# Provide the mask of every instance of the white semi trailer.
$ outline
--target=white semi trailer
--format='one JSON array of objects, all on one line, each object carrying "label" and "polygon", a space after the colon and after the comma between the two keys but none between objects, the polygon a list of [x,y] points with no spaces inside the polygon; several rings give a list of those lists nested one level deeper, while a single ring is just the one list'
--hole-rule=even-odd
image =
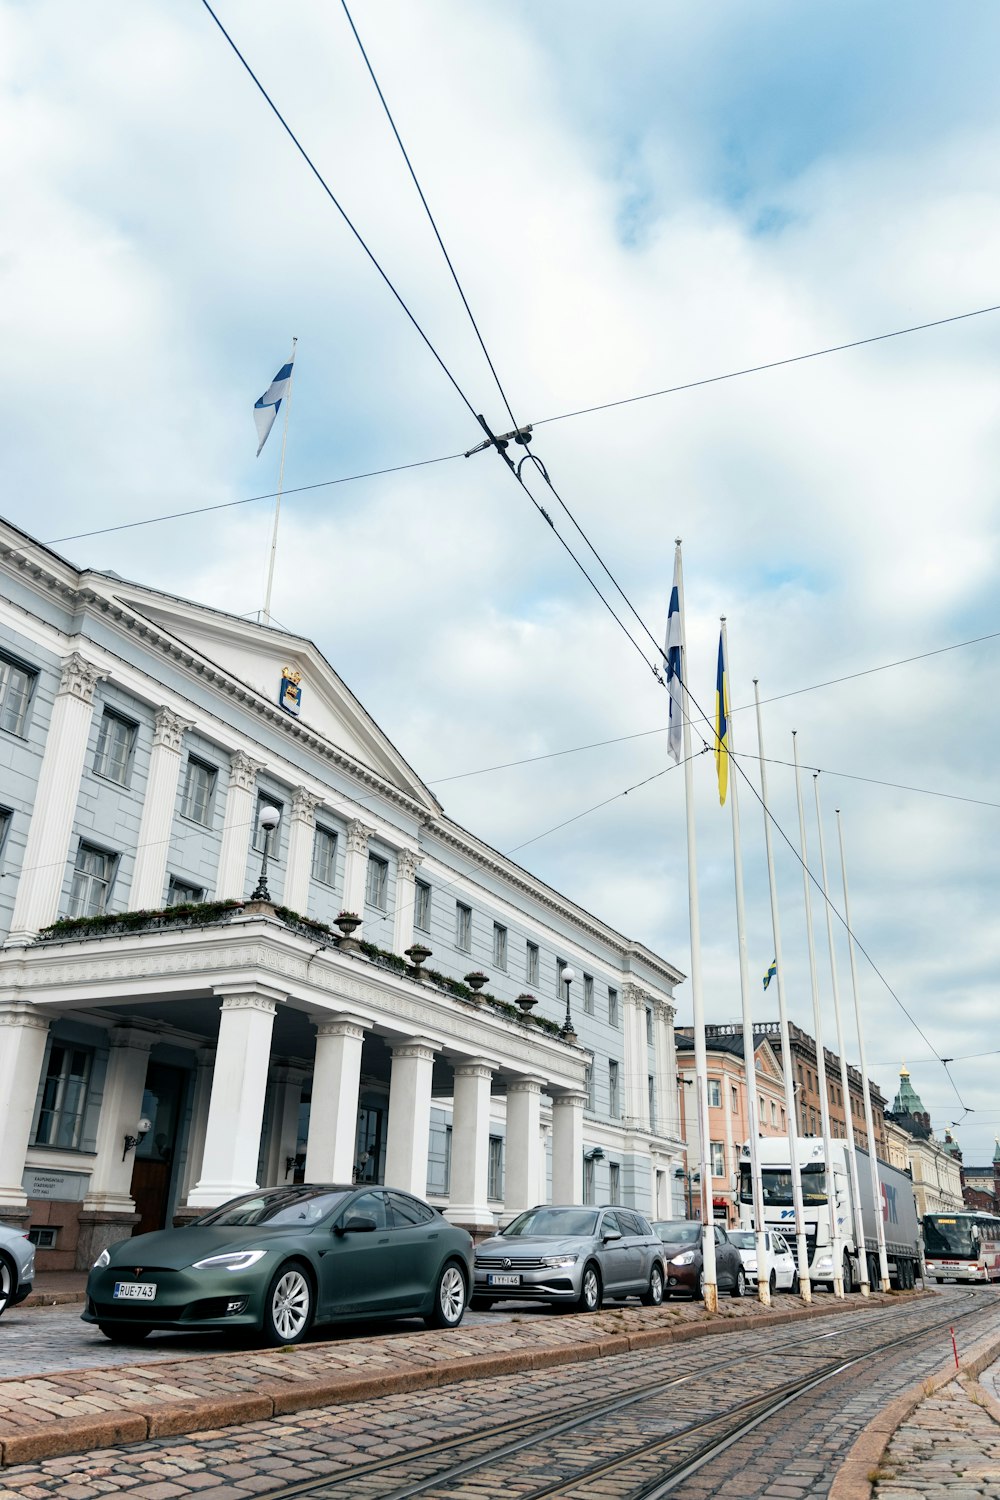
[{"label": "white semi trailer", "polygon": [[[831,1141],[831,1162],[825,1160],[822,1139],[800,1136],[796,1142],[797,1159],[801,1169],[805,1228],[811,1283],[832,1286],[835,1271],[828,1210],[828,1194],[832,1191],[842,1255],[845,1291],[857,1290],[861,1280],[861,1256],[866,1258],[869,1284],[878,1287],[880,1280],[876,1223],[869,1156],[864,1150],[856,1150],[863,1243],[858,1243],[846,1140]],[[895,1287],[912,1287],[920,1270],[921,1241],[911,1176],[877,1159],[877,1166],[889,1275]],[[788,1140],[785,1136],[758,1139],[762,1176],[765,1227],[780,1230],[795,1252],[795,1222]],[[741,1150],[739,1192],[741,1228],[755,1229],[749,1148],[745,1144]]]}]

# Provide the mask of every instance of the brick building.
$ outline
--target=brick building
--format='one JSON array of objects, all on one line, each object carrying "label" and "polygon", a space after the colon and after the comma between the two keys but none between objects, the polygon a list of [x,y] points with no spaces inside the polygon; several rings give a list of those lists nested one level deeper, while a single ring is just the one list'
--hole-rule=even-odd
[{"label": "brick building", "polygon": [[[817,1050],[814,1038],[793,1023],[789,1023],[791,1062],[796,1108],[798,1134],[817,1137],[822,1131],[820,1098],[817,1068]],[[824,1047],[832,1136],[846,1138],[846,1114],[841,1081],[839,1057]],[[862,1075],[858,1069],[848,1065],[849,1101],[856,1143],[866,1149],[868,1141],[864,1115]],[[875,1137],[875,1153],[881,1160],[888,1161],[889,1155],[884,1116],[887,1100],[873,1080],[869,1080]],[[765,1036],[779,1059],[783,1062],[779,1022],[772,1021],[755,1024],[755,1034]]]}]

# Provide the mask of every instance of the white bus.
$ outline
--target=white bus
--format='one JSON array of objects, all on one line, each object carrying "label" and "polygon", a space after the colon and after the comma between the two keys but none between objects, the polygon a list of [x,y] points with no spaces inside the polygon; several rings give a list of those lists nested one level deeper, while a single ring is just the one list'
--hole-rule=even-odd
[{"label": "white bus", "polygon": [[923,1219],[924,1255],[927,1276],[940,1283],[948,1279],[964,1282],[1000,1282],[1000,1217],[976,1211],[958,1211],[925,1215]]}]

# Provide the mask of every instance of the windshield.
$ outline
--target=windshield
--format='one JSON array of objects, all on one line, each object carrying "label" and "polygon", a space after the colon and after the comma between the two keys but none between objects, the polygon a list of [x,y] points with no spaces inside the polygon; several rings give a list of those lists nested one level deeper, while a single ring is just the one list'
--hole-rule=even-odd
[{"label": "windshield", "polygon": [[555,1237],[569,1237],[592,1236],[596,1233],[597,1215],[594,1211],[572,1208],[538,1208],[527,1211],[519,1216],[501,1232],[504,1237],[538,1236]]},{"label": "windshield", "polygon": [[959,1256],[972,1258],[978,1256],[978,1232],[973,1236],[974,1225],[971,1220],[949,1216],[926,1216],[924,1220],[925,1253],[932,1256],[938,1255]]},{"label": "windshield", "polygon": [[[766,1205],[791,1205],[793,1201],[792,1186],[792,1174],[789,1168],[768,1167],[762,1170],[763,1200]],[[827,1202],[827,1178],[823,1163],[805,1165],[801,1168],[803,1200],[804,1204],[820,1204]],[[749,1203],[753,1201],[751,1176],[749,1167],[741,1163],[740,1198],[742,1202]]]},{"label": "windshield", "polygon": [[700,1243],[701,1233],[701,1224],[696,1221],[659,1221],[654,1223],[653,1227],[660,1240],[665,1243],[693,1244]]},{"label": "windshield", "polygon": [[195,1221],[200,1226],[227,1227],[267,1225],[276,1226],[300,1224],[311,1225],[325,1217],[350,1195],[351,1189],[333,1190],[301,1187],[282,1189],[248,1195],[223,1205]]},{"label": "windshield", "polygon": [[754,1233],[750,1231],[741,1231],[731,1230],[728,1235],[729,1241],[739,1249],[744,1250],[756,1250],[756,1237]]}]

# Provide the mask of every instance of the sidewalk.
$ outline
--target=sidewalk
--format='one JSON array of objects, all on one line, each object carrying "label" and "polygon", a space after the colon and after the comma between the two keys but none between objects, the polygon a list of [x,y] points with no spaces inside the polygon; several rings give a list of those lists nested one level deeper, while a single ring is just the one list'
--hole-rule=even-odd
[{"label": "sidewalk", "polygon": [[270,1418],[285,1413],[478,1378],[601,1358],[705,1336],[725,1335],[738,1326],[768,1327],[816,1317],[850,1316],[851,1312],[899,1301],[898,1293],[891,1299],[878,1296],[838,1303],[832,1299],[778,1311],[747,1300],[729,1302],[718,1316],[708,1317],[699,1304],[614,1308],[592,1315],[466,1325],[456,1330],[307,1343],[288,1349],[238,1351],[0,1381],[0,1460],[2,1466]]},{"label": "sidewalk", "polygon": [[49,1271],[39,1273],[35,1276],[32,1293],[21,1306],[28,1307],[80,1303],[84,1303],[86,1285],[89,1273],[85,1271],[57,1272]]}]

